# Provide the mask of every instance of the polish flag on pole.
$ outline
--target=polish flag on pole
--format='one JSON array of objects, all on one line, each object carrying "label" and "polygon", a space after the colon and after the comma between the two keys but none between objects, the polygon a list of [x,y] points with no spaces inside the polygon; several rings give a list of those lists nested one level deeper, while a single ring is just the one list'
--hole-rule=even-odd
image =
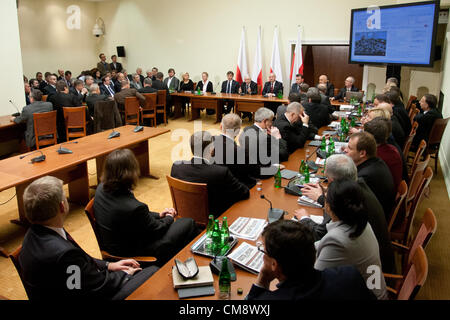
[{"label": "polish flag on pole", "polygon": [[276,77],[276,80],[282,83],[283,81],[282,71],[281,64],[279,48],[278,43],[278,26],[276,26],[275,29],[274,34],[273,47],[271,60],[270,69],[270,73],[274,73]]},{"label": "polish flag on pole", "polygon": [[[263,85],[262,74],[262,62],[261,41],[261,27],[259,27],[258,32],[256,49],[253,68],[252,79],[261,89]],[[262,92],[258,92],[259,95]]]},{"label": "polish flag on pole", "polygon": [[243,81],[243,79],[248,73],[247,63],[246,52],[245,30],[243,26],[242,31],[240,46],[238,57],[236,75],[236,81],[238,81],[241,85]]},{"label": "polish flag on pole", "polygon": [[290,79],[292,84],[295,80],[296,74],[303,74],[303,66],[302,51],[301,34],[302,30],[300,26],[298,28],[298,34],[297,41],[291,66]]}]

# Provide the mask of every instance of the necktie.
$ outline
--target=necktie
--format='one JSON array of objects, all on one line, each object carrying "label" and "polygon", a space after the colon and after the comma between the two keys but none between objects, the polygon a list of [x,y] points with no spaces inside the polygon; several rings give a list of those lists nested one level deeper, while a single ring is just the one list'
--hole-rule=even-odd
[{"label": "necktie", "polygon": [[271,93],[275,92],[274,91],[274,83],[272,83],[271,86]]},{"label": "necktie", "polygon": [[109,91],[111,96],[114,96],[114,93],[110,87],[111,86],[106,86],[108,90]]},{"label": "necktie", "polygon": [[231,85],[231,82],[229,81],[228,80],[227,93],[230,93],[231,91],[231,87],[230,89]]}]

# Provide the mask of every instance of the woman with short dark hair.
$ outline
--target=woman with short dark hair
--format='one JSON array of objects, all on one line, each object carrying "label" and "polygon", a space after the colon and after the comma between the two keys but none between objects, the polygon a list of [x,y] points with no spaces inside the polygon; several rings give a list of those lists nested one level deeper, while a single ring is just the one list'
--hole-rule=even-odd
[{"label": "woman with short dark hair", "polygon": [[375,295],[379,299],[387,299],[387,294],[385,280],[382,271],[378,242],[368,221],[367,210],[364,205],[363,194],[357,182],[349,180],[336,180],[329,184],[326,197],[325,209],[330,216],[332,221],[326,225],[328,233],[320,240],[315,243],[317,254],[315,265],[316,270],[322,270],[332,267],[348,265],[354,265],[359,271]]},{"label": "woman with short dark hair", "polygon": [[180,218],[174,221],[177,214],[174,209],[167,209],[161,213],[151,212],[146,204],[137,200],[132,191],[137,185],[140,173],[138,161],[130,149],[120,149],[112,152],[106,158],[103,173],[95,194],[94,209],[101,245],[111,254],[121,256],[156,256],[159,264],[163,264],[192,240],[199,233],[194,220],[187,218]]}]

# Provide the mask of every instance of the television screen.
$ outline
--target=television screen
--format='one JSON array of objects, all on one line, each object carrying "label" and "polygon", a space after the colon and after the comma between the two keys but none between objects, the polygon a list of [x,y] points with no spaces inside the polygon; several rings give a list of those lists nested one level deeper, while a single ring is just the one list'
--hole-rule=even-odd
[{"label": "television screen", "polygon": [[424,66],[433,66],[434,44],[439,7],[438,3],[432,1],[372,8],[352,9],[351,22],[349,63],[367,63],[394,64]]}]

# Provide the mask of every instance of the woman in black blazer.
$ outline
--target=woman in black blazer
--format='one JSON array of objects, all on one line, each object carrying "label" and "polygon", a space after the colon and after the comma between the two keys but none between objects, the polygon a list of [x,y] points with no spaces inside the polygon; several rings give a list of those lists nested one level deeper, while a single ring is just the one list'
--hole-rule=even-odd
[{"label": "woman in black blazer", "polygon": [[[206,92],[213,92],[213,86],[212,82],[208,80],[208,76],[209,76],[207,72],[203,72],[202,75],[202,81],[199,81],[196,86],[195,91],[199,90],[205,93]],[[209,115],[211,115],[215,114],[215,111],[211,109],[206,109],[206,113]],[[206,85],[206,90],[205,88]]]},{"label": "woman in black blazer", "polygon": [[139,174],[139,165],[132,151],[128,149],[120,149],[114,151],[107,156],[104,166],[101,182],[97,188],[95,196],[94,209],[101,246],[111,254],[122,256],[155,256],[158,260],[158,264],[162,265],[192,240],[199,233],[194,220],[188,218],[181,218],[174,221],[174,217],[178,214],[173,208],[160,213],[150,211],[147,205],[137,200],[132,191],[138,182]]},{"label": "woman in black blazer", "polygon": [[[182,75],[182,81],[180,82],[179,91],[181,92],[190,91],[194,91],[194,85],[193,81],[189,78],[189,73],[187,72]],[[182,99],[182,110],[183,116],[185,111],[185,110],[190,100],[190,99],[185,97],[183,98]]]}]

